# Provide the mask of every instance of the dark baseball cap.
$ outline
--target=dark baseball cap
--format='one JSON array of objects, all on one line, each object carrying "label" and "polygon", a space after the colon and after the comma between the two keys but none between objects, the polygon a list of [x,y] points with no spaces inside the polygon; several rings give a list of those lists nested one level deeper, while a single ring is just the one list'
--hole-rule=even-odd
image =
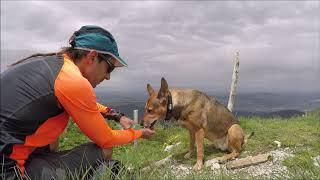
[{"label": "dark baseball cap", "polygon": [[111,33],[104,29],[98,26],[90,25],[85,25],[87,26],[82,26],[78,31],[74,32],[74,33],[70,39],[69,42],[72,47],[76,49],[87,50],[94,50],[102,54],[106,54],[110,55],[116,59],[117,61],[115,64],[116,67],[125,66],[127,66],[127,64],[119,55],[117,44],[114,38]]}]

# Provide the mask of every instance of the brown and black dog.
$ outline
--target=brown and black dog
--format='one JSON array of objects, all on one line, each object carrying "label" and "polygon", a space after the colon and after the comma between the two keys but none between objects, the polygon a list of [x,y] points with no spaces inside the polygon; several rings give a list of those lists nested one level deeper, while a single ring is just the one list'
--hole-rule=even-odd
[{"label": "brown and black dog", "polygon": [[231,112],[214,98],[208,96],[200,91],[191,89],[168,89],[168,85],[165,79],[162,77],[160,90],[157,94],[149,83],[147,89],[150,96],[146,103],[145,107],[143,120],[145,127],[153,126],[157,120],[171,119],[171,116],[178,121],[179,125],[180,124],[189,130],[190,140],[189,152],[185,156],[185,158],[190,158],[195,152],[195,147],[196,145],[197,162],[192,169],[199,170],[203,167],[203,142],[205,137],[211,141],[215,147],[224,151],[229,151],[230,153],[216,159],[221,162],[223,162],[238,157],[240,154],[242,146],[249,136],[245,137],[244,133],[239,124],[239,122]]}]

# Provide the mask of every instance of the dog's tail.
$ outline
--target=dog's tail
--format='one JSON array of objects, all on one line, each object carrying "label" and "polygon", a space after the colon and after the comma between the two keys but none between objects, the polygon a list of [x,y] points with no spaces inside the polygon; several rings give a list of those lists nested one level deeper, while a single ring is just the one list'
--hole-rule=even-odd
[{"label": "dog's tail", "polygon": [[249,140],[254,134],[254,132],[250,132],[252,133],[248,134],[244,137],[244,141],[243,145],[244,145],[248,142],[248,138]]}]

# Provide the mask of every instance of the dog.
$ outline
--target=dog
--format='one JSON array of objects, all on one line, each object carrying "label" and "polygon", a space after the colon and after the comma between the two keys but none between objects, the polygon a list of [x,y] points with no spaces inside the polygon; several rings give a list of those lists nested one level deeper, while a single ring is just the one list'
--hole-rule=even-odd
[{"label": "dog", "polygon": [[194,154],[196,149],[197,161],[193,168],[195,170],[200,170],[203,166],[203,142],[205,137],[213,143],[214,147],[223,151],[229,151],[230,153],[216,159],[221,163],[222,163],[235,158],[239,156],[243,145],[252,134],[246,137],[242,128],[240,127],[239,122],[231,112],[214,98],[208,96],[204,93],[193,89],[168,89],[167,81],[162,77],[161,82],[161,86],[158,93],[156,93],[149,83],[147,86],[147,90],[150,96],[146,102],[144,110],[143,123],[144,127],[148,128],[152,128],[156,121],[161,120],[168,120],[172,118],[176,119],[180,125],[184,126],[189,132],[190,139],[189,152],[183,157],[189,158]]}]

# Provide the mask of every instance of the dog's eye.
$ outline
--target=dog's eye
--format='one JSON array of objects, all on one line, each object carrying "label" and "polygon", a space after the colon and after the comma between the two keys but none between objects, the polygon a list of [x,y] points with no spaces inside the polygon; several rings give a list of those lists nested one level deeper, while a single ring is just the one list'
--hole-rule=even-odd
[{"label": "dog's eye", "polygon": [[147,112],[150,113],[152,112],[152,109],[147,109]]}]

